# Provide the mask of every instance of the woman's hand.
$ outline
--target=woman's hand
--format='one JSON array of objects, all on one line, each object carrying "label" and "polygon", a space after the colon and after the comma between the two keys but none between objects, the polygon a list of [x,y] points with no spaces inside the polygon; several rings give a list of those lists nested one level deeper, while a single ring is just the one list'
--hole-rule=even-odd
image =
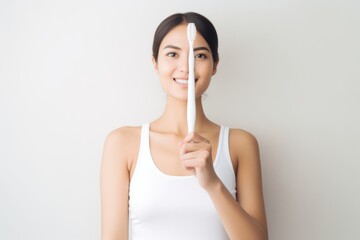
[{"label": "woman's hand", "polygon": [[212,154],[212,147],[210,141],[197,134],[193,132],[188,134],[182,142],[180,142],[180,159],[183,163],[184,167],[188,169],[193,171],[197,178],[200,184],[205,190],[209,190],[210,188],[215,187],[220,180],[215,172],[213,165]]}]

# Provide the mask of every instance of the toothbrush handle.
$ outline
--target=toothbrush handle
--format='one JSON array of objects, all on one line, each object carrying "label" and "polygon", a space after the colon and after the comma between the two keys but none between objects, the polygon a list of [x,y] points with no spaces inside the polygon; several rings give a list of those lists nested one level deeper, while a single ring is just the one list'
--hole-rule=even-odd
[{"label": "toothbrush handle", "polygon": [[187,111],[187,115],[188,133],[194,132],[195,130],[196,109],[195,96],[195,89],[194,68],[194,56],[193,47],[191,44],[189,52],[189,62],[188,60],[189,66],[188,87]]}]

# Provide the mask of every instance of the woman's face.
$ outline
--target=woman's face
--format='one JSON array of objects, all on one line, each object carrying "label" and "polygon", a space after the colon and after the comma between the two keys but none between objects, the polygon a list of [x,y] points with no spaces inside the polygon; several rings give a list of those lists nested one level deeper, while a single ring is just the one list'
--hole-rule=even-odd
[{"label": "woman's face", "polygon": [[[153,58],[153,63],[163,88],[167,93],[170,96],[180,100],[187,100],[187,83],[189,71],[188,65],[189,45],[187,37],[187,24],[181,24],[170,31],[164,38],[160,45],[157,63]],[[216,71],[216,64],[214,64],[210,48],[204,38],[197,32],[195,41],[194,42],[195,69],[194,73],[195,79],[195,92],[196,98],[200,97],[205,92],[209,85],[212,75],[214,75]]]}]

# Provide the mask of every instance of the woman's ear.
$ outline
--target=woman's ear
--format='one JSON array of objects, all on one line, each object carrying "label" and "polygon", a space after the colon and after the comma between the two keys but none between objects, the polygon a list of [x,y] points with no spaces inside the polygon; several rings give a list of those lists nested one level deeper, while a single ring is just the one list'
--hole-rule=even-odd
[{"label": "woman's ear", "polygon": [[214,63],[212,75],[213,76],[216,74],[219,61],[219,60],[215,63]]},{"label": "woman's ear", "polygon": [[158,72],[158,66],[157,62],[153,56],[152,57],[152,63],[155,71]]}]

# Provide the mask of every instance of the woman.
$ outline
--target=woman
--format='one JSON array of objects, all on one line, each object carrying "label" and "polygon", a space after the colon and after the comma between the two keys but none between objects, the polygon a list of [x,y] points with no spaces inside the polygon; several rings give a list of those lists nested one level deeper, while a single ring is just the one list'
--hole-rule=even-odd
[{"label": "woman", "polygon": [[[184,240],[267,239],[267,226],[263,199],[259,153],[257,141],[250,133],[239,129],[231,129],[215,124],[206,117],[203,109],[201,97],[208,87],[212,77],[216,72],[219,60],[217,51],[218,45],[216,30],[208,19],[196,13],[172,14],[160,24],[155,33],[153,45],[153,66],[167,95],[166,107],[162,115],[153,122],[137,127],[122,127],[111,132],[105,141],[101,172],[102,240],[129,239]],[[196,94],[196,131],[187,135],[187,123],[186,119],[187,99],[188,55],[189,49],[186,31],[189,22],[195,23],[198,32],[194,43]]]}]

